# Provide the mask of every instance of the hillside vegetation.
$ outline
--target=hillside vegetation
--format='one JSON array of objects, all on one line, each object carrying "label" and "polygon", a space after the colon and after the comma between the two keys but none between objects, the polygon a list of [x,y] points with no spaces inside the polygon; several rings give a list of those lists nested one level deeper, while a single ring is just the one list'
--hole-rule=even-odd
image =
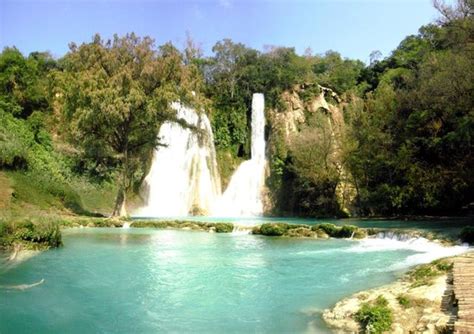
[{"label": "hillside vegetation", "polygon": [[[160,144],[157,135],[160,125],[167,120],[179,121],[168,105],[178,99],[209,114],[212,122],[219,165],[225,185],[238,163],[250,156],[250,109],[252,94],[259,91],[265,94],[266,102],[268,155],[270,171],[267,181],[271,203],[268,213],[306,216],[381,215],[460,215],[474,202],[474,164],[472,139],[474,132],[474,30],[472,1],[460,0],[452,7],[437,3],[441,18],[437,22],[421,27],[418,34],[406,37],[388,57],[382,59],[377,51],[372,53],[370,64],[344,58],[334,50],[315,56],[310,50],[299,56],[293,48],[272,47],[262,52],[227,39],[217,42],[210,57],[206,57],[189,37],[185,50],[180,51],[170,43],[157,47],[152,39],[131,34],[105,41],[97,34],[91,42],[80,45],[70,44],[70,50],[63,58],[55,59],[48,53],[34,52],[25,57],[15,47],[5,48],[0,55],[0,215],[6,218],[55,214],[80,215],[125,215],[128,202],[137,200],[138,190],[148,170],[153,149]],[[276,120],[281,113],[289,112],[288,96],[298,96],[304,121],[296,127],[289,141]],[[349,211],[340,201],[341,184],[350,186],[352,193]],[[327,107],[310,110],[322,93]],[[334,122],[336,108],[341,118],[336,132]]]}]

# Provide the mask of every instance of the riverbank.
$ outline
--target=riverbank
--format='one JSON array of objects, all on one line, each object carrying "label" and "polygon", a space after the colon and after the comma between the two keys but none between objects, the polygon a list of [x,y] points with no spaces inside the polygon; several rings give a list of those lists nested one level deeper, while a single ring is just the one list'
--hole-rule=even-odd
[{"label": "riverbank", "polygon": [[[327,325],[336,333],[358,333],[367,326],[385,326],[383,332],[398,333],[448,333],[452,331],[452,320],[457,311],[453,298],[452,271],[454,261],[466,255],[458,256],[435,261],[429,264],[424,264],[414,268],[397,281],[391,284],[370,290],[359,292],[338,302],[334,307],[323,312],[323,318]],[[470,251],[468,256],[474,256],[474,251]]]}]

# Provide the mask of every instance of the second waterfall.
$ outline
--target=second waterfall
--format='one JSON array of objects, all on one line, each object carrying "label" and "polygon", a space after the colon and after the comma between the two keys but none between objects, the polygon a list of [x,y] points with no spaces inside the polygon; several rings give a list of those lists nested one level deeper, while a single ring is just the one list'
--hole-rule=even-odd
[{"label": "second waterfall", "polygon": [[246,161],[241,164],[233,175],[227,188],[221,197],[218,198],[212,211],[213,216],[228,217],[240,217],[259,216],[263,214],[263,208],[262,191],[264,186],[266,161],[265,156],[265,126],[264,103],[264,95],[258,93],[253,94],[252,103],[251,134],[251,159]]}]

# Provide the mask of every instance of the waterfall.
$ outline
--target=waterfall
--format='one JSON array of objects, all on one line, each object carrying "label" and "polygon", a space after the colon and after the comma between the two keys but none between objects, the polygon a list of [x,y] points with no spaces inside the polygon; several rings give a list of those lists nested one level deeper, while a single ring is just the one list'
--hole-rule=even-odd
[{"label": "waterfall", "polygon": [[265,152],[265,140],[264,136],[265,128],[264,101],[264,95],[257,93],[253,94],[252,105],[251,130],[251,159],[246,161],[241,164],[231,178],[229,185],[224,193],[216,202],[212,211],[213,216],[230,217],[253,216],[263,215],[262,189],[264,185],[265,163],[266,165]]},{"label": "waterfall", "polygon": [[145,187],[148,191],[146,205],[135,213],[136,216],[162,217],[185,216],[192,214],[209,214],[211,209],[212,205],[221,193],[220,178],[218,174],[213,134],[209,120],[204,113],[199,115],[196,111],[177,102],[173,102],[171,107],[177,111],[177,118],[187,123],[189,127],[184,127],[179,123],[167,121],[161,127],[159,133],[160,142],[164,145],[157,148],[154,153],[151,169],[145,180]]}]

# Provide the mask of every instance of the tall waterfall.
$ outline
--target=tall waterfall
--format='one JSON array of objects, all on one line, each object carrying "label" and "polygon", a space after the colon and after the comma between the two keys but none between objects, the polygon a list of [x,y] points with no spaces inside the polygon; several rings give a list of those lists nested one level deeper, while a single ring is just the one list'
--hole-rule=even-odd
[{"label": "tall waterfall", "polygon": [[[189,129],[175,122],[166,122],[160,127],[159,135],[161,142],[164,146],[160,146],[155,150],[151,169],[145,180],[145,187],[148,191],[146,205],[134,214],[138,216],[162,217],[183,216],[194,213],[205,214],[210,214],[212,206],[221,193],[221,185],[217,167],[212,129],[209,120],[205,114],[198,115],[195,110],[184,106],[176,102],[171,105],[177,112],[177,118],[187,122]],[[190,129],[195,127],[196,131]]]},{"label": "tall waterfall", "polygon": [[246,161],[241,164],[233,175],[227,188],[223,195],[216,201],[212,214],[215,216],[228,217],[253,216],[258,216],[263,214],[262,189],[264,185],[265,163],[266,165],[265,152],[265,135],[264,95],[257,93],[253,94],[252,105],[251,132],[251,159]]}]

